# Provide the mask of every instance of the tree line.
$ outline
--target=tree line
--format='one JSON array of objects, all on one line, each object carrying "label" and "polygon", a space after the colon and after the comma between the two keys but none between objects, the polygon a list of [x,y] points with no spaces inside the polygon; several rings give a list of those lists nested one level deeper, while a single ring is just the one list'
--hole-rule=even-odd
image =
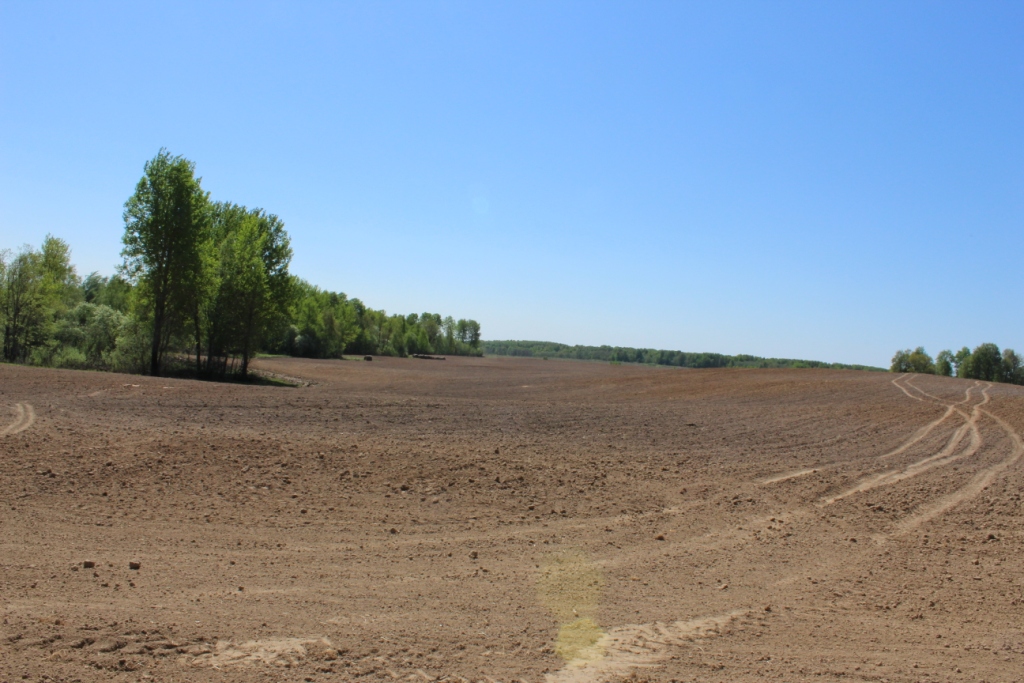
[{"label": "tree line", "polygon": [[251,359],[259,352],[334,359],[346,354],[404,356],[410,354],[482,355],[479,322],[431,313],[396,315],[369,308],[361,300],[314,286],[289,272],[293,249],[281,218],[264,210],[211,200],[195,173],[195,163],[162,150],[144,165],[144,173],[124,207],[123,261],[112,277],[92,273],[83,279],[76,272],[67,242],[48,234],[38,249],[27,245],[16,253],[0,249],[0,328],[4,361],[61,367],[96,368],[161,375],[170,371],[218,377],[234,374],[248,377]]},{"label": "tree line", "polygon": [[934,359],[921,347],[897,351],[892,360],[891,372],[903,373],[908,372],[930,374],[1013,384],[1024,385],[1024,360],[1013,349],[1007,348],[1000,352],[998,345],[991,343],[984,343],[971,350],[965,346],[955,353],[949,350],[940,351]]},{"label": "tree line", "polygon": [[819,368],[868,370],[883,371],[884,369],[867,366],[794,359],[766,358],[750,355],[729,355],[714,353],[699,353],[626,347],[571,345],[538,341],[484,341],[483,346],[485,353],[494,355],[548,358],[561,358],[626,363],[638,363],[690,368],[716,368],[731,367],[754,368]]}]

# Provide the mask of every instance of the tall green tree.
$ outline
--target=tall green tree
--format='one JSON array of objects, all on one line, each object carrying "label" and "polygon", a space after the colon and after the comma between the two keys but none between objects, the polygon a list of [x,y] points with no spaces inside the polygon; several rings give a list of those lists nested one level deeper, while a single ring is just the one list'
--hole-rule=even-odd
[{"label": "tall green tree", "polygon": [[28,360],[29,353],[51,341],[57,319],[71,309],[81,297],[78,278],[70,259],[70,248],[65,241],[47,234],[39,251],[27,246],[11,259],[7,251],[0,255],[0,317],[3,321],[3,358],[11,362]]},{"label": "tall green tree", "polygon": [[890,372],[909,372],[916,373],[931,374],[936,371],[936,366],[932,358],[928,355],[923,347],[918,347],[913,350],[908,349],[899,351],[893,356]]},{"label": "tall green tree", "polygon": [[3,352],[4,359],[10,362],[24,361],[34,344],[41,341],[44,312],[41,290],[41,255],[27,246],[14,256],[4,259],[2,293],[2,314],[4,325]]},{"label": "tall green tree", "polygon": [[966,345],[954,354],[954,361],[953,359],[956,377],[964,377],[964,363],[967,362],[971,354],[970,350]]},{"label": "tall green tree", "polygon": [[143,176],[125,205],[123,217],[125,225],[122,271],[132,284],[139,284],[144,297],[142,309],[151,327],[150,373],[159,376],[168,342],[190,322],[198,326],[197,292],[204,277],[203,249],[208,240],[209,222],[209,199],[194,171],[195,164],[181,156],[173,156],[164,148],[145,165]]},{"label": "tall green tree", "polygon": [[975,348],[961,366],[964,378],[996,382],[1002,381],[1003,376],[1002,357],[998,346],[992,343],[984,343]]},{"label": "tall green tree", "polygon": [[944,376],[952,376],[953,370],[954,357],[951,351],[947,350],[943,350],[938,353],[935,360],[935,370],[936,374]]},{"label": "tall green tree", "polygon": [[1007,348],[1003,350],[1002,359],[1002,369],[1003,377],[1002,381],[1009,383],[1024,384],[1024,360],[1013,349]]},{"label": "tall green tree", "polygon": [[226,237],[221,251],[220,312],[224,317],[232,349],[241,356],[241,376],[247,376],[250,360],[259,348],[276,319],[283,317],[287,309],[290,281],[288,270],[291,254],[288,238],[279,219],[256,209],[247,214],[234,231]]},{"label": "tall green tree", "polygon": [[40,252],[42,283],[42,294],[52,316],[58,316],[73,308],[82,299],[81,282],[72,263],[70,246],[63,240],[48,234],[44,239]]},{"label": "tall green tree", "polygon": [[475,349],[479,347],[481,338],[481,328],[480,323],[472,319],[465,320],[465,337],[464,341],[469,344],[469,346]]},{"label": "tall green tree", "polygon": [[442,327],[444,335],[444,353],[454,353],[456,348],[455,343],[455,337],[456,323],[452,316],[446,316],[442,323]]},{"label": "tall green tree", "polygon": [[280,338],[283,334],[295,289],[288,267],[292,254],[289,239],[279,218],[260,209],[251,210],[235,204],[217,203],[212,206],[212,243],[215,247],[209,252],[210,268],[208,305],[204,308],[207,321],[207,369],[224,373],[228,354],[241,357],[241,375],[247,376],[251,357],[273,337]]}]

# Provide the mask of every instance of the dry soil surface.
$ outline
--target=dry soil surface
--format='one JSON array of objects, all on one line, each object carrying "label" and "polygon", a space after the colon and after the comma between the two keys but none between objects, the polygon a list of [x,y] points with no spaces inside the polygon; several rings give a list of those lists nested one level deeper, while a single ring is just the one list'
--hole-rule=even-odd
[{"label": "dry soil surface", "polygon": [[0,681],[312,681],[589,682],[645,679],[663,681],[1011,681],[1024,679],[1024,389],[937,377],[822,370],[680,370],[565,361],[486,359],[336,361],[262,360],[260,369],[312,382],[296,389],[0,366]]}]

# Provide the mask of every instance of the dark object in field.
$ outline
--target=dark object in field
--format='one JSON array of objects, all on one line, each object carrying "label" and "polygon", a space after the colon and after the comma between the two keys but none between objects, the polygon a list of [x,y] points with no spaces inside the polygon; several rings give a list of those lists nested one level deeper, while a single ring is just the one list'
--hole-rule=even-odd
[{"label": "dark object in field", "polygon": [[94,568],[95,566],[95,562],[93,561],[84,561],[83,563],[83,567],[87,569]]},{"label": "dark object in field", "polygon": [[435,360],[446,360],[445,357],[426,355],[428,354],[413,354],[413,357],[418,359]]},{"label": "dark object in field", "polygon": [[365,355],[367,356],[364,356],[364,361],[372,361],[373,359],[373,357],[369,355]]},{"label": "dark object in field", "polygon": [[132,570],[139,570],[141,567],[141,562],[135,561],[130,561],[129,564],[129,569]]}]

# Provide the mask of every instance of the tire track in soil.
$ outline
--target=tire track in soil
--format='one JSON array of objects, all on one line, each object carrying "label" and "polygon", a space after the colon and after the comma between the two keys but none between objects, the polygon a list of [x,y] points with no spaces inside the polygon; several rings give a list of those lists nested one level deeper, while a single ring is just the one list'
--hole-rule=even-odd
[{"label": "tire track in soil", "polygon": [[[904,377],[893,379],[893,384],[911,398],[924,402],[926,397],[948,407],[943,416],[919,430],[895,450],[878,457],[885,458],[902,453],[920,441],[955,412],[966,420],[953,434],[943,449],[902,469],[876,475],[850,490],[824,502],[830,504],[856,492],[898,482],[916,476],[936,467],[976,454],[984,444],[977,424],[983,413],[1000,424],[1014,442],[1014,449],[1009,457],[980,473],[964,488],[935,502],[913,517],[900,523],[890,536],[902,535],[984,490],[999,474],[1024,456],[1024,440],[1004,421],[983,408],[990,400],[990,383],[982,389],[982,401],[973,406],[970,415],[957,407],[971,401],[971,393],[979,384],[969,387],[961,401],[949,404],[906,381],[907,388],[896,381]],[[623,677],[638,669],[653,668],[670,658],[674,649],[691,645],[699,639],[722,635],[725,627],[740,618],[749,617],[750,610],[738,610],[727,614],[686,621],[620,626],[609,629],[594,646],[582,652],[557,672],[546,676],[546,683],[597,683],[615,676]],[[683,543],[711,546],[718,544],[707,542],[739,535],[730,530],[721,535],[713,532]],[[777,476],[761,482],[765,485],[813,473],[818,469],[806,469]],[[969,432],[971,437],[968,447],[959,453],[955,452]],[[791,518],[802,517],[800,508],[782,514]],[[915,397],[907,387],[923,394]],[[787,583],[786,578],[775,585]]]},{"label": "tire track in soil", "polygon": [[[698,639],[721,634],[723,627],[742,616],[749,615],[749,611],[740,610],[721,615],[668,623],[632,624],[610,628],[590,647],[580,652],[556,673],[546,675],[546,683],[597,683],[615,676],[623,677],[638,669],[653,668],[672,657],[672,650],[691,645]],[[741,535],[732,529],[709,532],[681,542],[686,546],[701,546],[709,550]],[[886,457],[906,450],[922,439],[956,411],[951,405],[944,415],[918,431],[892,452],[878,457]],[[810,468],[777,475],[761,482],[766,485],[814,473],[821,469]],[[791,519],[804,516],[798,508],[783,514]],[[920,401],[925,399],[914,396],[894,379],[894,384],[910,397]],[[971,398],[969,388],[965,400]],[[966,431],[963,426],[958,432]],[[664,510],[669,514],[674,511]]]},{"label": "tire track in soil", "polygon": [[31,404],[23,403],[18,403],[15,407],[17,416],[14,422],[9,425],[0,432],[0,436],[6,436],[16,434],[26,430],[34,424],[35,420],[35,411]]},{"label": "tire track in soil", "polygon": [[[979,472],[967,485],[929,505],[923,506],[920,512],[900,523],[891,536],[899,536],[910,532],[961,503],[974,498],[987,488],[997,476],[1018,462],[1024,454],[1024,439],[1004,420],[987,410],[979,409],[981,413],[989,417],[1001,427],[1010,439],[1013,445],[1010,454],[1000,462]],[[989,384],[986,391],[993,385]]]},{"label": "tire track in soil", "polygon": [[[880,473],[867,478],[850,488],[823,501],[822,506],[830,505],[854,494],[915,477],[932,469],[976,454],[984,443],[977,425],[983,411],[981,407],[989,402],[989,386],[982,390],[982,401],[974,406],[969,416],[953,404],[946,405],[968,421],[957,429],[950,438],[945,447],[936,453],[914,462],[901,469]],[[971,439],[966,449],[959,453],[955,452],[969,431]],[[917,390],[908,380],[907,385]],[[934,399],[925,392],[920,392]]]},{"label": "tire track in soil", "polygon": [[623,677],[637,669],[652,668],[671,658],[675,649],[693,645],[702,640],[726,634],[734,622],[750,621],[750,610],[737,610],[726,614],[670,623],[656,622],[651,624],[622,626],[609,629],[597,642],[554,674],[546,674],[546,683],[596,683],[607,680],[611,677]]},{"label": "tire track in soil", "polygon": [[[955,406],[960,405],[969,401],[971,391],[976,385],[965,390],[965,398],[951,405],[943,403],[947,408],[946,412],[939,418],[921,428],[895,449],[877,457],[877,459],[884,459],[901,454],[916,444],[927,436],[955,412],[960,412]],[[835,465],[826,464],[817,467],[784,473],[770,477],[759,482],[760,485],[765,486],[812,474],[835,467]],[[893,384],[907,395],[915,400],[922,401],[925,399],[913,395],[903,386],[897,382],[909,376],[902,375],[892,380]],[[968,419],[967,415],[961,412],[964,418]],[[916,389],[915,385],[910,387]]]},{"label": "tire track in soil", "polygon": [[[965,419],[969,419],[966,414],[955,407],[967,403],[971,400],[971,391],[979,386],[977,382],[965,390],[965,397],[960,401],[951,404],[929,394],[927,396],[947,408],[946,412],[938,419],[924,426],[909,439],[894,450],[880,456],[879,459],[892,457],[901,454],[924,438],[955,412],[959,412]],[[910,384],[910,376],[905,374],[892,380],[893,384],[912,399],[923,402],[925,399],[910,393],[907,388],[897,382],[904,379],[907,386],[923,394],[915,385]]]},{"label": "tire track in soil", "polygon": [[811,469],[804,469],[781,474],[765,479],[760,482],[760,485],[764,486],[817,473],[821,468],[813,468]]}]

